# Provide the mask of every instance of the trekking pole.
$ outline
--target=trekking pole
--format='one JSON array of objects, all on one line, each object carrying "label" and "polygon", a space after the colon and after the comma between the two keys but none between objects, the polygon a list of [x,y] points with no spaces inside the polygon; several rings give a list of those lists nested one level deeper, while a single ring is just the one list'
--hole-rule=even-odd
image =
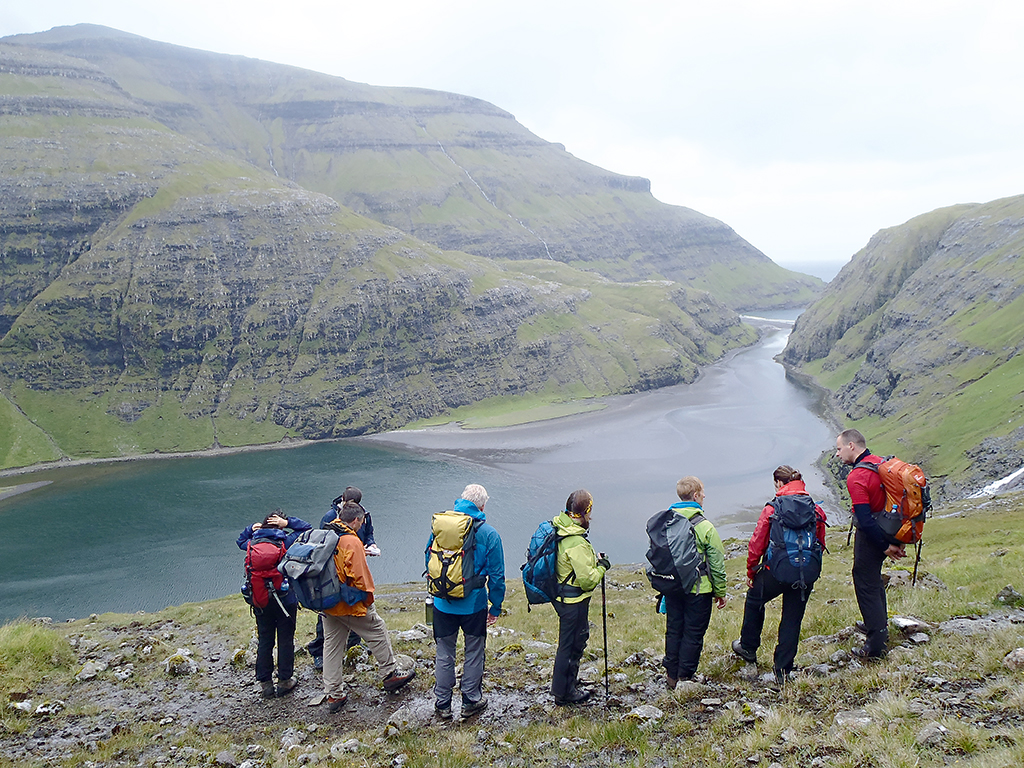
[{"label": "trekking pole", "polygon": [[[603,643],[604,641],[604,678],[606,699],[604,704],[608,705],[609,691],[608,658],[607,623],[606,589],[605,584],[605,577],[602,573],[601,587],[602,597]],[[601,559],[606,557],[605,553],[600,553]]]},{"label": "trekking pole", "polygon": [[921,555],[921,548],[923,544],[923,540],[917,542],[915,545],[916,554],[912,578],[912,586],[916,586],[916,581]]}]

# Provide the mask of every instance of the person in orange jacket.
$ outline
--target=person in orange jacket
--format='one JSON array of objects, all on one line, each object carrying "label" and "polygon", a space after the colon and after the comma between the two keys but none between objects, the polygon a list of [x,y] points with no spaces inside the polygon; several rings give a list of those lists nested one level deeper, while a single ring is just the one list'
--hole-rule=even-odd
[{"label": "person in orange jacket", "polygon": [[384,620],[378,614],[374,606],[374,587],[373,578],[368,566],[363,542],[357,537],[365,519],[365,512],[358,502],[346,501],[339,510],[337,518],[327,526],[339,534],[339,541],[334,560],[342,590],[342,600],[335,606],[322,612],[324,627],[323,677],[330,713],[336,713],[342,709],[347,699],[343,677],[343,663],[345,658],[349,633],[357,631],[380,666],[385,690],[392,692],[399,690],[415,677],[415,668],[404,673],[398,669]]}]

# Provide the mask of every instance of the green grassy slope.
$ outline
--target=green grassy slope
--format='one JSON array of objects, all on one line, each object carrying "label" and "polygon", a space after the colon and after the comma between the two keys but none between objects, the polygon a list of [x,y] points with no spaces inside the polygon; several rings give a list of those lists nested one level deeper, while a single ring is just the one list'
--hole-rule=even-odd
[{"label": "green grassy slope", "polygon": [[941,209],[880,233],[861,251],[798,322],[782,359],[810,374],[836,394],[835,403],[847,424],[861,429],[877,452],[896,453],[925,467],[945,491],[955,493],[1001,477],[1024,465],[1024,370],[1019,353],[1024,342],[1024,228],[1024,198],[1015,197],[984,204]]}]

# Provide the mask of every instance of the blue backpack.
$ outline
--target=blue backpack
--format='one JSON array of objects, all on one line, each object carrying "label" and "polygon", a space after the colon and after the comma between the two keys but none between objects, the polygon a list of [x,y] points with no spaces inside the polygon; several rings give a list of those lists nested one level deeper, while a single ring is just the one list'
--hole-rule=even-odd
[{"label": "blue backpack", "polygon": [[546,520],[540,524],[532,537],[526,553],[527,562],[521,566],[522,576],[528,603],[528,613],[532,605],[552,602],[558,598],[578,596],[584,594],[580,588],[571,586],[566,583],[571,576],[571,572],[561,583],[558,579],[556,569],[559,543],[564,537],[558,533],[551,521]]},{"label": "blue backpack", "polygon": [[814,500],[805,495],[787,495],[774,498],[770,503],[774,510],[770,519],[769,545],[765,558],[768,570],[781,583],[805,590],[816,581],[820,575],[822,563],[822,547],[816,532],[817,518]]}]

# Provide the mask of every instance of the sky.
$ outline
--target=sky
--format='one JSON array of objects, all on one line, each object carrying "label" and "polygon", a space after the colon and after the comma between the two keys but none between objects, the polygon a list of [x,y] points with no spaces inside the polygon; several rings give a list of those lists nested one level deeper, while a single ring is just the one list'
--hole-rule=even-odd
[{"label": "sky", "polygon": [[1024,2],[1004,0],[714,0],[419,0],[292,0],[288,2],[216,0],[145,3],[123,0],[35,0],[0,8],[0,36],[43,31],[58,26],[90,22],[184,46],[290,64],[374,85],[423,87],[475,96],[505,109],[540,138],[561,143],[575,156],[614,172],[650,178],[653,196],[666,203],[685,206],[723,221],[776,262],[828,279],[878,231],[943,206],[1024,195]]}]

